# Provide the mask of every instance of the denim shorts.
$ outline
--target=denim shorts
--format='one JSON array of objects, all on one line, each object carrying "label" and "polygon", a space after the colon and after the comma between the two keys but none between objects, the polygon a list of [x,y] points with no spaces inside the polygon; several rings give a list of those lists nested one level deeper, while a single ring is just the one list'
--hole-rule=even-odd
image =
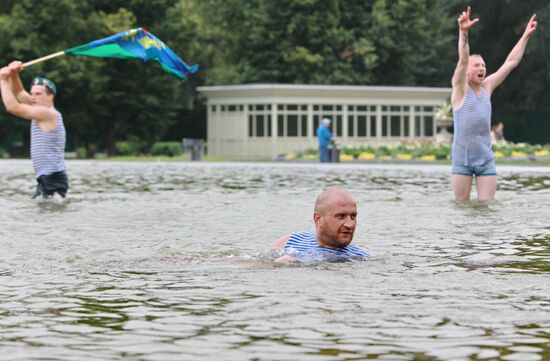
[{"label": "denim shorts", "polygon": [[480,166],[468,166],[452,164],[452,174],[455,174],[467,176],[496,176],[496,166],[494,159]]}]

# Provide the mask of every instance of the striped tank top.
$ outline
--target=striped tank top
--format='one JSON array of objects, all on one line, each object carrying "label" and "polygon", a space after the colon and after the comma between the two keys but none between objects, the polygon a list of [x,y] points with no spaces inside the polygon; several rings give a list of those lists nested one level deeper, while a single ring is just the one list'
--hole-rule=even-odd
[{"label": "striped tank top", "polygon": [[309,232],[298,232],[290,235],[289,239],[284,248],[284,252],[285,254],[303,261],[338,261],[369,256],[368,252],[360,247],[352,244],[339,248],[332,248],[319,245],[316,239],[316,234]]},{"label": "striped tank top", "polygon": [[35,173],[37,178],[43,175],[48,175],[57,172],[66,170],[64,159],[66,137],[66,133],[61,113],[56,110],[57,114],[57,124],[56,128],[50,131],[45,131],[40,128],[34,119],[31,123],[31,157]]},{"label": "striped tank top", "polygon": [[461,108],[457,111],[453,109],[454,137],[452,147],[451,159],[453,164],[472,167],[483,165],[490,161],[494,158],[492,147],[490,132],[492,107],[490,97],[486,90],[482,88],[480,96],[477,96],[473,89],[469,86],[464,103]]}]

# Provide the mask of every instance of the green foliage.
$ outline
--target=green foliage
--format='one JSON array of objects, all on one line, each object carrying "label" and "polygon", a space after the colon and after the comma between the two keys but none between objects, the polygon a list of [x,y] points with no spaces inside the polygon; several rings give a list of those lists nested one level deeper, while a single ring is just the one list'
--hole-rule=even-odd
[{"label": "green foliage", "polygon": [[[546,29],[550,23],[550,4],[545,0],[521,0],[521,7],[511,1],[490,0],[479,2],[455,0],[79,0],[5,0],[0,7],[0,55],[6,64],[13,59],[29,60],[95,40],[132,27],[142,26],[153,32],[187,62],[201,64],[200,72],[182,82],[163,72],[157,64],[144,64],[139,61],[64,56],[29,67],[20,75],[25,86],[34,75],[43,75],[53,79],[59,87],[56,106],[63,114],[68,134],[69,150],[91,144],[114,155],[119,140],[139,139],[143,151],[159,140],[180,140],[185,133],[204,138],[206,133],[204,100],[197,95],[196,86],[261,82],[287,83],[431,86],[449,86],[457,55],[456,15],[468,5],[472,5],[473,17],[480,17],[480,23],[472,31],[469,38],[471,50],[484,56],[489,72],[498,69],[522,33],[531,14],[537,12],[539,28],[529,43],[522,63],[493,95],[494,120],[506,122],[507,138],[517,141],[547,142],[546,121],[531,122],[528,114],[547,114],[550,94],[545,88],[550,81],[550,68],[546,61],[550,40],[550,33]],[[0,146],[10,150],[10,144],[28,139],[28,124],[0,111]],[[408,150],[378,149],[385,156]],[[529,132],[530,127],[544,130]]]},{"label": "green foliage", "polygon": [[[368,145],[340,148],[341,154],[351,155],[354,158],[360,158],[361,153],[367,153],[374,154],[376,158],[398,158],[398,155],[408,154],[412,155],[412,159],[422,159],[422,157],[431,156],[436,160],[450,160],[451,148],[450,144],[432,142],[430,141],[422,142],[406,142],[391,144]],[[550,143],[544,146],[521,143],[498,143],[493,145],[493,149],[498,158],[502,157],[507,158],[529,157],[534,159],[539,158],[546,158],[550,157],[546,152],[550,152]],[[298,153],[296,158],[301,158]]]},{"label": "green foliage", "polygon": [[375,83],[387,85],[408,85],[412,84],[446,86],[450,83],[449,70],[454,64],[454,59],[450,62],[449,53],[449,43],[451,39],[448,32],[451,24],[445,14],[440,0],[375,0],[368,25],[364,31],[365,37],[373,40],[373,44],[378,60],[373,70]]},{"label": "green foliage", "polygon": [[450,146],[443,144],[439,144],[432,142],[404,142],[400,143],[392,144],[368,145],[355,147],[345,147],[341,150],[342,154],[352,155],[355,159],[359,157],[361,153],[368,153],[373,154],[378,158],[396,158],[400,155],[410,155],[414,158],[419,158],[428,155],[433,155],[437,159],[447,159],[450,152]]},{"label": "green foliage", "polygon": [[391,146],[384,145],[377,147],[375,150],[375,155],[378,157],[383,157],[392,156],[392,148]]},{"label": "green foliage", "polygon": [[157,142],[153,144],[151,151],[151,155],[162,155],[171,157],[181,155],[183,152],[181,143],[177,142]]},{"label": "green foliage", "polygon": [[78,159],[83,159],[87,158],[86,155],[86,147],[77,147],[75,151],[77,160]]},{"label": "green foliage", "polygon": [[353,156],[353,158],[359,158],[357,157],[361,154],[362,150],[361,148],[346,148],[346,152],[342,154],[347,154]]},{"label": "green foliage", "polygon": [[117,153],[118,155],[127,156],[135,156],[140,154],[141,153],[142,145],[137,141],[119,141],[121,142],[116,142],[116,147]]},{"label": "green foliage", "polygon": [[215,24],[226,31],[219,39],[221,48],[233,50],[222,58],[213,58],[215,68],[207,82],[213,84],[253,82],[307,83],[320,84],[400,84],[447,85],[449,81],[448,70],[444,66],[455,63],[449,54],[450,26],[443,6],[437,0],[415,0],[409,1],[379,0],[375,1],[351,0],[282,0],[277,2],[264,0],[242,0],[218,1],[209,1],[212,11],[207,16],[209,24]]},{"label": "green foliage", "polygon": [[419,158],[426,155],[434,155],[436,159],[440,160],[444,160],[449,158],[451,149],[449,144],[440,144],[432,142],[421,142],[419,143],[415,143],[411,144],[411,153],[415,158]]}]

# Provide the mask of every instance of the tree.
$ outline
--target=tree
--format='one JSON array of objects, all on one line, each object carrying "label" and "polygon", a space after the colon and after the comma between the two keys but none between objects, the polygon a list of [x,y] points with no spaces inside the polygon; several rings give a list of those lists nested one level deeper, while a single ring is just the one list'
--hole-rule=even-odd
[{"label": "tree", "polygon": [[437,0],[376,0],[373,5],[372,16],[366,27],[366,36],[372,38],[378,59],[377,64],[374,70],[376,76],[373,83],[381,85],[413,85],[436,86],[449,86],[455,61],[450,59],[448,44],[452,38],[448,33],[453,24],[448,21],[443,4]]},{"label": "tree", "polygon": [[215,63],[207,83],[216,84],[259,82],[334,84],[441,85],[450,71],[440,65],[451,63],[446,46],[450,38],[445,7],[435,0],[379,0],[366,2],[358,0],[285,0],[277,2],[265,0],[239,0],[219,1],[213,0],[208,3],[212,11],[205,22],[221,28],[220,48],[232,50],[222,58],[220,63]]},{"label": "tree", "polygon": [[[72,42],[71,33],[65,32],[66,27],[76,31],[85,27],[81,19],[77,14],[85,7],[85,1],[79,0],[74,1],[66,0],[60,0],[55,2],[43,2],[28,0],[21,0],[12,6],[9,13],[0,17],[0,35],[6,40],[0,50],[3,59],[12,59],[30,60],[68,47],[68,44]],[[69,74],[73,74],[77,78],[82,75],[80,65],[73,66],[64,59],[58,61],[42,63],[26,69],[21,74],[22,81],[25,85],[29,83],[34,75],[39,74],[55,79],[62,96],[58,96],[59,99],[71,99],[70,93],[66,94],[65,80]],[[14,138],[19,138],[26,142],[27,138],[21,129],[28,129],[26,122],[19,121],[14,117],[3,112],[0,119],[3,130],[7,129],[12,131],[2,134],[6,143],[12,143]],[[59,21],[59,13],[67,15],[63,22]],[[63,34],[59,36],[53,34]]]}]

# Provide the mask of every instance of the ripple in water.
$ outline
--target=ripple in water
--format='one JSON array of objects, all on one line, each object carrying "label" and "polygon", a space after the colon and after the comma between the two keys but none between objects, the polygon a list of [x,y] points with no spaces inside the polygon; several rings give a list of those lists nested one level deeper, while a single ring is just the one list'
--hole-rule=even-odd
[{"label": "ripple in water", "polygon": [[[0,182],[0,360],[29,359],[74,360],[78,359],[223,360],[264,359],[291,360],[544,360],[550,358],[549,300],[550,208],[550,171],[539,169],[531,171],[499,168],[501,178],[495,203],[452,203],[447,167],[233,163],[120,163],[85,161],[68,162],[71,189],[67,199],[42,202],[29,200],[34,186],[29,161],[1,161]],[[321,188],[334,185],[345,186],[357,197],[359,208],[356,242],[373,253],[366,261],[333,263],[275,264],[267,246],[280,236],[295,230],[311,230],[313,201]]]}]

